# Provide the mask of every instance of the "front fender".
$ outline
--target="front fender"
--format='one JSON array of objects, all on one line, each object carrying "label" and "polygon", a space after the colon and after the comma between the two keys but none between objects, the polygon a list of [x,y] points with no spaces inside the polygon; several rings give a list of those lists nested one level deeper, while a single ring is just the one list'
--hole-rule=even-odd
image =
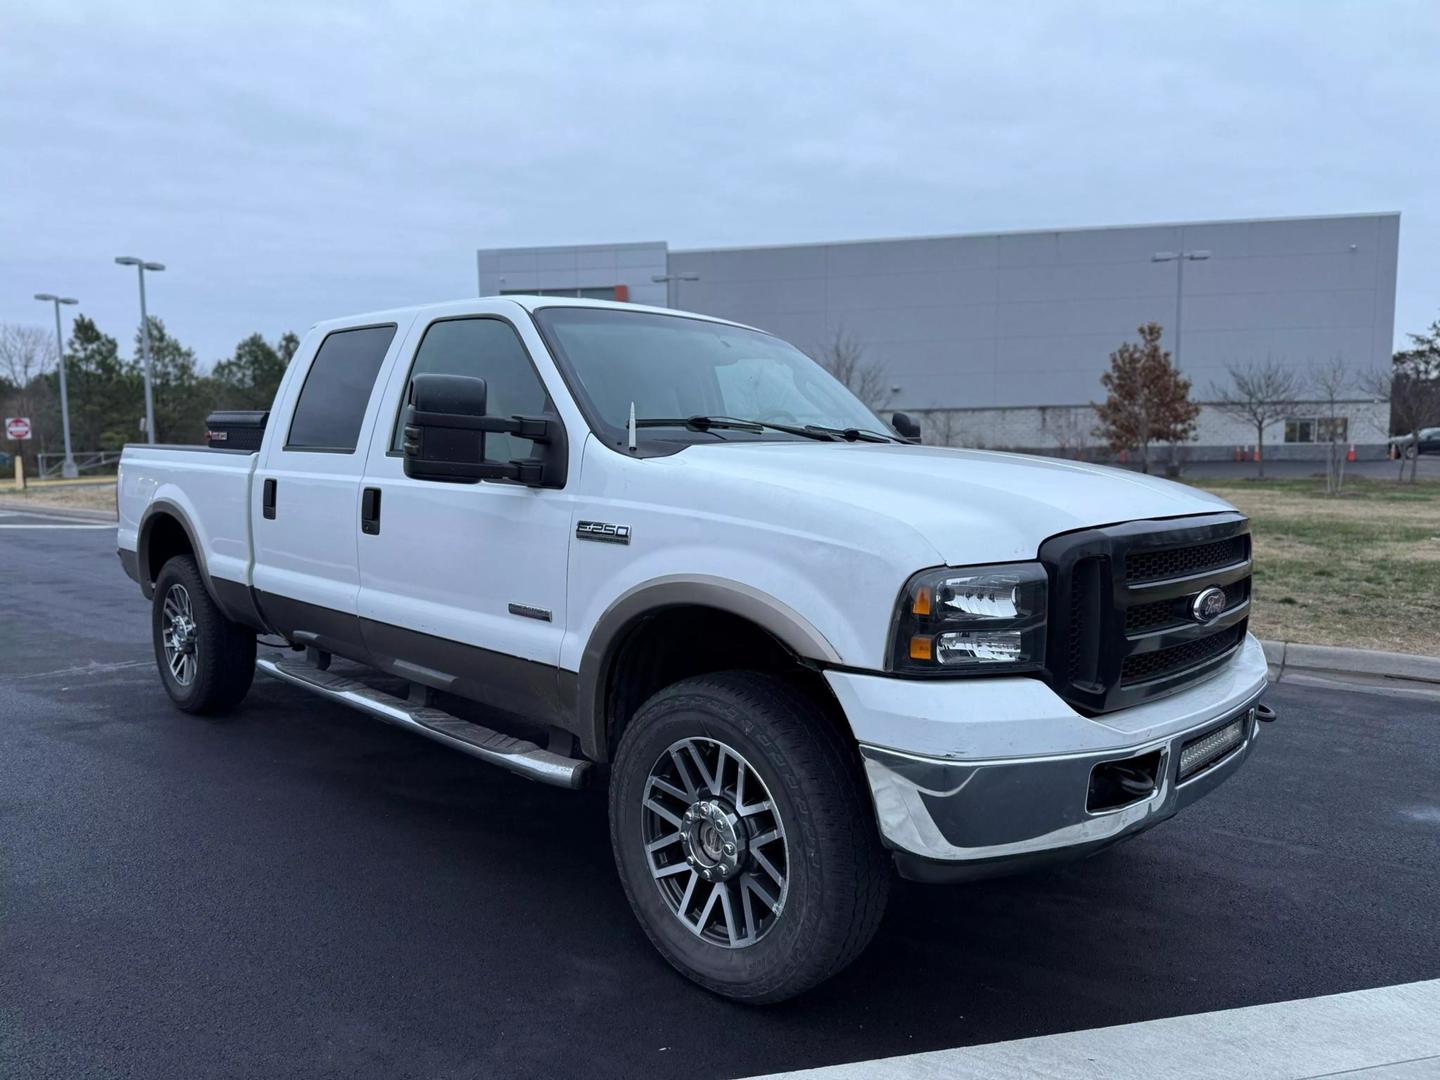
[{"label": "front fender", "polygon": [[594,626],[585,646],[575,684],[576,729],[586,754],[599,761],[607,756],[605,693],[610,668],[628,630],[647,615],[666,608],[685,606],[705,607],[738,616],[763,628],[796,656],[825,663],[840,663],[840,657],[829,640],[800,613],[776,598],[741,583],[704,575],[674,575],[633,586],[613,601]]}]

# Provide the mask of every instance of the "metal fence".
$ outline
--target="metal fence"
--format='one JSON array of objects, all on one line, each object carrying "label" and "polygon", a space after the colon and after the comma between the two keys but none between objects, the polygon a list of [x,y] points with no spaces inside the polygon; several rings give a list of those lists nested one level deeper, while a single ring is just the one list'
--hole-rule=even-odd
[{"label": "metal fence", "polygon": [[[115,472],[121,455],[121,451],[95,451],[97,452],[74,453],[73,458],[79,474],[83,476],[88,474],[101,476]],[[53,479],[61,476],[64,462],[64,453],[40,453],[36,455],[37,463],[38,479]]]}]

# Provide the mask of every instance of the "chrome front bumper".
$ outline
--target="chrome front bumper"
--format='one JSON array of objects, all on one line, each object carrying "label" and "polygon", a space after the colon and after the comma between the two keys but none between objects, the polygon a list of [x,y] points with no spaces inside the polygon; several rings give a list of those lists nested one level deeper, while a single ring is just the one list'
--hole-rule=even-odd
[{"label": "chrome front bumper", "polygon": [[[1129,739],[1112,737],[1128,726],[1119,713],[1093,720],[1073,713],[1079,744],[1101,742],[1102,746],[1037,746],[1029,756],[941,757],[861,742],[860,748],[882,836],[905,876],[925,880],[963,880],[1017,871],[1034,865],[1088,854],[1156,825],[1231,777],[1251,753],[1260,725],[1256,712],[1267,683],[1257,642],[1226,676],[1208,680],[1177,695],[1170,721],[1151,722],[1164,701],[1145,706],[1152,715],[1133,725]],[[1092,775],[1099,766],[1158,753],[1153,790],[1113,809],[1089,809]],[[1241,719],[1243,741],[1215,760],[1180,780],[1181,747]],[[955,733],[968,742],[985,742],[971,730],[985,720],[955,723]],[[1095,738],[1093,728],[1104,728],[1111,737]]]}]

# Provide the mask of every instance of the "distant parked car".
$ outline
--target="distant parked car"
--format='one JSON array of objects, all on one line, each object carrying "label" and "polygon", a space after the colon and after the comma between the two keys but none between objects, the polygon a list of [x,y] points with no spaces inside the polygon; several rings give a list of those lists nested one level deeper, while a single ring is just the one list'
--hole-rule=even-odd
[{"label": "distant parked car", "polygon": [[[1440,453],[1440,427],[1421,428],[1419,432],[1418,453],[1423,454],[1433,454]],[[1416,441],[1413,433],[1394,437],[1389,441],[1397,453],[1407,458],[1415,456],[1416,450]]]}]

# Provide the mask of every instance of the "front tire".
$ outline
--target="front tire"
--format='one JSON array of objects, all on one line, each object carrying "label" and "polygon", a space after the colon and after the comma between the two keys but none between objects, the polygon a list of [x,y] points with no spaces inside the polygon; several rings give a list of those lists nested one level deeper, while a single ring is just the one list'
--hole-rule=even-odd
[{"label": "front tire", "polygon": [[612,845],[626,896],[651,942],[677,970],[710,991],[744,1003],[771,1003],[791,998],[839,972],[865,949],[883,917],[891,876],[852,750],[814,701],[780,679],[755,673],[730,672],[687,679],[655,694],[637,713],[622,737],[613,766],[609,800]]},{"label": "front tire", "polygon": [[208,592],[193,556],[179,554],[166,562],[157,579],[153,598],[152,639],[161,679],[169,696],[182,711],[201,714],[221,714],[235,707],[246,695],[253,679],[256,654],[255,633],[225,617]]}]

